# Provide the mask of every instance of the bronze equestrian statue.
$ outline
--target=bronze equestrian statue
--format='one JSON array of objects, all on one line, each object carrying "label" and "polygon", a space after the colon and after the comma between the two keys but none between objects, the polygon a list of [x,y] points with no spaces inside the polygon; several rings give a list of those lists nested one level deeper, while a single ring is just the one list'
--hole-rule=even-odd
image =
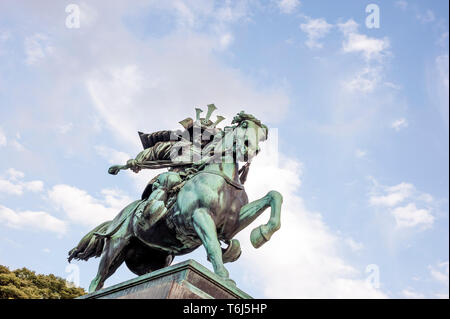
[{"label": "bronze equestrian statue", "polygon": [[[258,248],[270,239],[273,233],[280,228],[280,215],[283,195],[276,191],[269,191],[263,198],[249,202],[244,186],[251,160],[260,152],[259,144],[268,138],[268,128],[255,117],[242,111],[233,118],[232,125],[221,129],[215,126],[225,118],[218,116],[214,123],[209,119],[216,106],[210,104],[205,118],[199,117],[202,111],[198,108],[195,122],[190,117],[180,122],[185,130],[171,131],[161,131],[150,134],[139,133],[144,149],[135,159],[131,159],[124,165],[117,165],[109,168],[109,174],[115,174],[124,169],[130,169],[137,173],[141,169],[168,168],[168,171],[160,174],[151,180],[142,194],[142,198],[129,204],[111,221],[106,221],[84,236],[78,245],[69,252],[69,262],[74,258],[80,260],[87,260],[92,257],[101,257],[97,275],[90,284],[89,291],[92,292],[102,288],[105,281],[124,262],[131,271],[137,275],[142,275],[170,265],[175,256],[190,253],[201,245],[205,247],[208,259],[212,263],[215,274],[233,283],[224,264],[238,259],[241,253],[239,242],[233,237],[252,222],[270,206],[270,221],[253,229],[250,238],[253,247]],[[221,249],[220,240],[229,246]],[[239,163],[244,163],[243,167],[239,168]]]}]

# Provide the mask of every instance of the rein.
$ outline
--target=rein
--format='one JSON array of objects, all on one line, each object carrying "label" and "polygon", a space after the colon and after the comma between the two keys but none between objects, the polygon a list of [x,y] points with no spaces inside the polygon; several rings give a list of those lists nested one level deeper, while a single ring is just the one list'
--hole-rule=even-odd
[{"label": "rein", "polygon": [[191,178],[201,173],[207,173],[214,174],[220,176],[225,179],[226,182],[236,188],[240,190],[244,190],[244,186],[241,184],[234,181],[227,176],[225,174],[221,172],[209,171],[201,170],[194,174]]}]

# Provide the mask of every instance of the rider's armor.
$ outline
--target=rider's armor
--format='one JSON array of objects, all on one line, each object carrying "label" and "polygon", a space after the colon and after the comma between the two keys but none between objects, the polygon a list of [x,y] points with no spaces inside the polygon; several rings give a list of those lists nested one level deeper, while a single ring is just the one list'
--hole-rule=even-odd
[{"label": "rider's armor", "polygon": [[135,214],[141,225],[150,227],[156,223],[167,211],[166,205],[169,197],[169,193],[174,187],[182,182],[182,180],[179,173],[173,172],[165,172],[160,174],[153,180],[152,187],[152,191],[148,198],[140,205]]}]

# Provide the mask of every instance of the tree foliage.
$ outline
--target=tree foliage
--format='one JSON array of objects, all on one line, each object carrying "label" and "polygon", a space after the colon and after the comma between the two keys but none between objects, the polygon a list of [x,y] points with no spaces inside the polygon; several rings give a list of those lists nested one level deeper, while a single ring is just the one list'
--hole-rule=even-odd
[{"label": "tree foliage", "polygon": [[71,299],[85,294],[86,293],[83,288],[74,287],[66,282],[63,278],[57,277],[52,274],[48,275],[37,274],[33,271],[26,268],[17,269],[11,272],[8,267],[0,265],[0,299]]}]

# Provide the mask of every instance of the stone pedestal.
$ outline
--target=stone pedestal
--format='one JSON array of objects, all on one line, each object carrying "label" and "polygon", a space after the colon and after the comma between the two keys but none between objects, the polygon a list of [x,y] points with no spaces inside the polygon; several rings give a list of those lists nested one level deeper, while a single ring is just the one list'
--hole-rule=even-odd
[{"label": "stone pedestal", "polygon": [[227,282],[203,266],[193,260],[188,260],[150,273],[113,286],[102,289],[96,292],[79,297],[79,299],[250,299],[250,296],[235,286]]}]

